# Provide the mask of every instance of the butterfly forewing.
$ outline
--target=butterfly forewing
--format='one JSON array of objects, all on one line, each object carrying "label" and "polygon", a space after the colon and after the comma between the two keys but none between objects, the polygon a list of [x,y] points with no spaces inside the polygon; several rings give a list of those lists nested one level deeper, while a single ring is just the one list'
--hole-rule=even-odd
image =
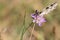
[{"label": "butterfly forewing", "polygon": [[45,16],[43,15],[47,14],[55,9],[57,5],[56,1],[55,3],[52,4],[42,10],[42,12],[40,12],[39,16]]}]

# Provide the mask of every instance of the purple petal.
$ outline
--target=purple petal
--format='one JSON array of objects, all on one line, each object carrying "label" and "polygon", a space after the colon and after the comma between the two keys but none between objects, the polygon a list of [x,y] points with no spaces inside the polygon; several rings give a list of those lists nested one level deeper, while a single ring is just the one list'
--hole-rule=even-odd
[{"label": "purple petal", "polygon": [[45,18],[41,18],[40,22],[46,22]]},{"label": "purple petal", "polygon": [[36,16],[33,14],[31,14],[31,17],[35,18]]}]

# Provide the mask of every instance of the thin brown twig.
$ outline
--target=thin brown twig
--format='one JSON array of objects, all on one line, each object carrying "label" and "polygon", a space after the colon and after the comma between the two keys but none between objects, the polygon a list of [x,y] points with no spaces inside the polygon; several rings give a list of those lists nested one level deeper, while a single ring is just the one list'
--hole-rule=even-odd
[{"label": "thin brown twig", "polygon": [[34,31],[35,25],[34,23],[32,30],[31,35],[29,39],[30,40],[31,40],[33,31]]}]

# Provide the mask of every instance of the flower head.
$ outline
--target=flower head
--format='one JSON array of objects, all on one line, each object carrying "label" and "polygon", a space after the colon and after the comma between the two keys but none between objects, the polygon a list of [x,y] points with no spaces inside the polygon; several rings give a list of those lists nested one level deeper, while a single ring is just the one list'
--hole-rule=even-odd
[{"label": "flower head", "polygon": [[33,19],[33,23],[36,23],[40,26],[42,26],[42,23],[46,22],[45,18],[36,14],[32,14],[31,16]]}]

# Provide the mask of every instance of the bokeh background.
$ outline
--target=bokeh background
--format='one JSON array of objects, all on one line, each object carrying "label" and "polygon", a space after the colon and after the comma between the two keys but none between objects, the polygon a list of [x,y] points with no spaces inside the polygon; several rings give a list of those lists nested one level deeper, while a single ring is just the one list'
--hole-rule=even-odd
[{"label": "bokeh background", "polygon": [[[60,0],[0,0],[0,40],[29,40],[29,39],[31,35],[31,33],[33,34],[32,35],[31,40],[60,40]],[[35,27],[33,33],[32,32],[32,27],[33,29],[33,24],[31,24],[32,21],[31,14],[35,12],[35,10],[38,10],[40,12],[41,11],[49,5],[55,2],[57,1],[58,5],[57,8],[48,14],[44,16],[46,18],[47,22],[42,24],[42,25],[40,28],[37,24]]]}]

